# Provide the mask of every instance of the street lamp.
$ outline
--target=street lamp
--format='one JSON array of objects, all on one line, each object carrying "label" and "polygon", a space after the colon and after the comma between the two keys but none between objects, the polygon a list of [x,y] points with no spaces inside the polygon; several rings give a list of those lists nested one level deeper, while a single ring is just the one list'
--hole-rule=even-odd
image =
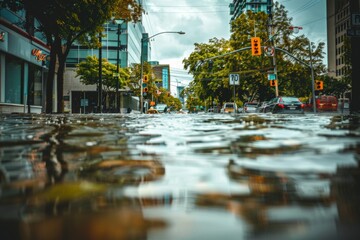
[{"label": "street lamp", "polygon": [[143,112],[143,72],[144,58],[143,54],[144,42],[158,35],[168,33],[174,33],[182,35],[186,33],[182,31],[163,31],[165,32],[160,32],[149,37],[144,38],[143,36],[141,39],[141,46],[140,63],[141,67],[140,72],[140,109],[141,115]]},{"label": "street lamp", "polygon": [[117,24],[117,63],[116,78],[117,78],[116,82],[116,86],[115,107],[117,113],[121,112],[120,111],[119,96],[119,74],[120,56],[120,41],[121,29],[121,25],[123,22],[123,20],[115,20],[114,18],[113,23]]},{"label": "street lamp", "polygon": [[[310,65],[311,73],[312,87],[312,91],[313,113],[316,113],[316,109],[315,94],[315,88],[314,71],[312,57],[311,41],[309,39],[309,49]],[[294,32],[292,33],[298,33],[300,29],[301,31],[302,29],[302,27],[296,26],[291,26],[288,28]]]}]

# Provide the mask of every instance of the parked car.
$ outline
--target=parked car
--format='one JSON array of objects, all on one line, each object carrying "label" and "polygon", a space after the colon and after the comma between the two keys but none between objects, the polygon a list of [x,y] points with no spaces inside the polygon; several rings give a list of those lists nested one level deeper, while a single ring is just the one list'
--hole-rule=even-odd
[{"label": "parked car", "polygon": [[[338,101],[336,97],[335,96],[321,95],[322,96],[318,96],[315,98],[316,104],[316,109],[319,111],[337,111],[338,109]],[[307,107],[310,110],[312,110],[313,106],[312,102],[312,98],[311,98]]]},{"label": "parked car", "polygon": [[304,113],[305,104],[302,103],[297,97],[289,96],[279,96],[269,101],[265,108],[265,112],[280,113],[290,113],[288,114],[295,113]]},{"label": "parked car", "polygon": [[221,113],[236,113],[238,108],[237,109],[237,104],[233,102],[226,102],[225,104],[224,102],[222,109],[221,108]]},{"label": "parked car", "polygon": [[269,104],[267,103],[269,102],[266,101],[262,102],[262,103],[258,105],[257,111],[261,113],[261,112],[265,112],[266,106]]},{"label": "parked car", "polygon": [[149,114],[159,114],[159,111],[155,109],[152,107],[150,107],[147,111],[146,113]]},{"label": "parked car", "polygon": [[243,111],[241,112],[248,113],[253,113],[257,112],[258,107],[258,103],[254,102],[247,102],[245,103],[244,103],[243,107]]},{"label": "parked car", "polygon": [[156,110],[160,113],[164,113],[167,109],[167,105],[165,104],[157,104],[155,107]]}]

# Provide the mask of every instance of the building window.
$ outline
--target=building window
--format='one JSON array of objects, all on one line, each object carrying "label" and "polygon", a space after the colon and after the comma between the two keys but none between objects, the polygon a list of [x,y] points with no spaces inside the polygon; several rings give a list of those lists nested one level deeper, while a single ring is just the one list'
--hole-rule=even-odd
[{"label": "building window", "polygon": [[169,79],[168,69],[167,68],[163,68],[162,71],[162,78],[163,88],[168,89],[166,90],[170,90],[169,87],[168,83]]}]

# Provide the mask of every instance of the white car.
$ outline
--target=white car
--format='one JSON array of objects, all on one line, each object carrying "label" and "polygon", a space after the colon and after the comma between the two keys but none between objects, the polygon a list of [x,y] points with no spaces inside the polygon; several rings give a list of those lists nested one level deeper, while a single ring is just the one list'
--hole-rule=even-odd
[{"label": "white car", "polygon": [[160,113],[164,113],[167,108],[167,105],[165,104],[157,104],[155,107],[156,110]]},{"label": "white car", "polygon": [[257,112],[258,107],[258,103],[254,102],[246,102],[243,107],[243,112],[246,113],[253,113]]},{"label": "white car", "polygon": [[233,102],[228,102],[224,103],[224,104],[221,110],[221,113],[236,113],[237,111],[237,104]]}]

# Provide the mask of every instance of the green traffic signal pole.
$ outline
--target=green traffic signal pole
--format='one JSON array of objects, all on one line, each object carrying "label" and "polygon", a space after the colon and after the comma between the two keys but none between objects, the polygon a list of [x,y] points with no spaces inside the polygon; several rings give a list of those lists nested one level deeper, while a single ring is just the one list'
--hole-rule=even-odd
[{"label": "green traffic signal pole", "polygon": [[[316,113],[315,94],[315,87],[314,74],[314,70],[312,62],[311,48],[311,44],[309,41],[310,59],[310,65],[299,59],[285,50],[277,47],[274,47],[275,49],[280,51],[288,55],[293,58],[293,59],[310,68],[311,72],[312,85],[312,89],[313,107],[313,112]],[[251,47],[246,47],[239,49],[220,55],[204,59],[200,64],[207,61],[213,60],[213,59],[222,57],[246,50],[251,49]],[[265,46],[261,46],[261,48],[265,48]]]}]

